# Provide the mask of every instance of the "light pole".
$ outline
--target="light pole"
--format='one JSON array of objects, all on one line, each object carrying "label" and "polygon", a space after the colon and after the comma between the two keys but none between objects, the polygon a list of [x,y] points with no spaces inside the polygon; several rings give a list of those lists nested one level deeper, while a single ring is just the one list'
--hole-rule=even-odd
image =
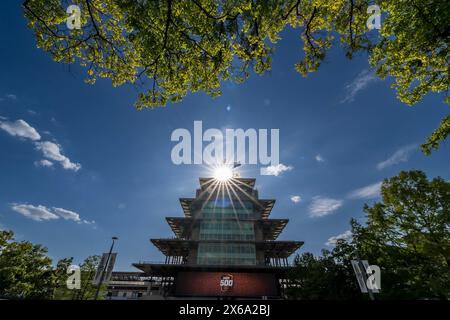
[{"label": "light pole", "polygon": [[113,238],[112,236],[112,242],[108,255],[106,262],[102,271],[102,272],[98,286],[96,292],[94,299],[95,300],[97,300],[101,286],[102,286],[105,274],[108,266],[113,249],[115,241],[116,240],[118,240],[118,238],[114,236]]}]

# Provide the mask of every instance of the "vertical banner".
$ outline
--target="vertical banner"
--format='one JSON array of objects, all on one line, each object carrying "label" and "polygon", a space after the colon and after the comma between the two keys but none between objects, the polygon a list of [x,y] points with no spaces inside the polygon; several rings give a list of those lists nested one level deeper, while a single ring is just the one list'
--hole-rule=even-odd
[{"label": "vertical banner", "polygon": [[106,273],[103,280],[105,282],[109,282],[111,278],[115,262],[117,254],[118,253],[112,253],[109,260],[108,267],[107,265]]},{"label": "vertical banner", "polygon": [[[108,262],[108,258],[109,254],[108,253],[104,253],[98,266],[97,269],[95,276],[92,282],[95,285],[99,285],[104,271],[106,269],[105,274],[103,277],[103,282],[107,282],[110,280],[115,262],[117,254],[118,253],[111,253],[109,260]],[[108,264],[107,266],[105,265]]]}]

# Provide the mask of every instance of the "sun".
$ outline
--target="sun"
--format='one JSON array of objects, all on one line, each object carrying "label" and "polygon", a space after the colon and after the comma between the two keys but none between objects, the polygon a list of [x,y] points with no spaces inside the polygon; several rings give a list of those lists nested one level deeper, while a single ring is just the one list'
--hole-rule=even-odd
[{"label": "sun", "polygon": [[214,178],[221,182],[225,182],[232,178],[233,177],[233,173],[232,169],[226,166],[221,166],[214,169]]}]

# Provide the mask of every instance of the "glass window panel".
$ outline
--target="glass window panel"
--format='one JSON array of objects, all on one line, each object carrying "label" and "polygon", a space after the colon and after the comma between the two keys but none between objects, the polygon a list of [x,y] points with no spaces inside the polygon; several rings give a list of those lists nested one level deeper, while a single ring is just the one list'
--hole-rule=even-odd
[{"label": "glass window panel", "polygon": [[200,225],[200,239],[203,240],[211,239],[218,240],[254,240],[255,238],[254,226],[252,222],[234,221],[202,221]]},{"label": "glass window panel", "polygon": [[220,243],[200,243],[198,249],[198,254],[197,263],[202,264],[218,264],[222,265],[226,264],[241,265],[256,265],[255,244]]}]

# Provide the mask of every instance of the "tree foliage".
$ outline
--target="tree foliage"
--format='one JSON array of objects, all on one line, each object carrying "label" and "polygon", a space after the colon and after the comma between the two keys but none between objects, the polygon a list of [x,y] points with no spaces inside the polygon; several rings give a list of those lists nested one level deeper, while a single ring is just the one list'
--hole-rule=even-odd
[{"label": "tree foliage", "polygon": [[[376,2],[385,14],[379,34],[369,31],[366,23],[369,17],[367,10],[372,1],[362,0],[187,0],[74,0],[28,0],[24,2],[25,14],[38,46],[52,55],[53,59],[67,63],[78,62],[87,69],[87,82],[94,83],[98,77],[110,78],[115,86],[130,83],[136,85],[140,91],[136,104],[137,108],[163,106],[170,102],[180,101],[188,92],[204,91],[213,96],[220,95],[220,85],[223,80],[244,81],[252,70],[260,75],[271,68],[271,57],[282,30],[288,26],[301,29],[300,36],[303,45],[303,55],[294,68],[304,76],[318,70],[328,51],[338,41],[349,58],[359,51],[368,52],[370,62],[381,78],[391,77],[399,99],[410,105],[418,102],[429,92],[447,92],[450,84],[449,75],[450,3],[446,0],[380,0]],[[65,25],[67,18],[66,9],[71,4],[80,5],[82,29],[70,31]],[[434,135],[433,148],[449,133],[448,126],[443,126],[444,134]]]},{"label": "tree foliage", "polygon": [[[366,24],[368,17],[367,9],[371,2],[367,0],[195,0],[190,1],[172,0],[74,0],[28,0],[24,2],[25,15],[36,38],[37,46],[50,53],[54,60],[69,63],[78,62],[87,69],[87,82],[94,83],[98,77],[110,78],[115,86],[132,82],[140,91],[136,104],[138,108],[161,106],[179,101],[189,92],[203,91],[213,96],[220,95],[220,85],[223,80],[244,81],[252,70],[260,75],[270,69],[274,45],[280,38],[280,32],[287,26],[301,29],[300,37],[303,43],[303,56],[295,66],[296,70],[304,76],[319,69],[336,37],[350,59],[357,51],[368,51],[370,61],[381,78],[391,77],[399,99],[410,105],[420,101],[428,92],[447,92],[449,88],[449,34],[450,6],[447,0],[380,0],[376,2],[386,14],[379,35],[369,32]],[[69,30],[65,25],[67,18],[66,9],[71,3],[81,6],[81,30]],[[450,132],[445,121],[424,146],[424,152],[430,153]]]},{"label": "tree foliage", "polygon": [[[352,272],[351,261],[348,256],[342,256],[338,257],[338,253],[336,249],[331,252],[326,250],[322,250],[322,255],[317,257],[308,252],[296,257],[294,261],[295,268],[290,273],[290,277],[292,282],[287,292],[288,296],[296,299],[307,300],[337,300],[344,299],[361,300],[362,296],[355,282]],[[347,244],[342,243],[336,248],[340,249]]]},{"label": "tree foliage", "polygon": [[52,261],[47,255],[47,249],[40,245],[33,244],[27,241],[18,242],[14,240],[14,235],[12,231],[0,231],[0,297],[18,299],[52,299],[56,285],[61,280],[60,271],[55,272],[52,266]]},{"label": "tree foliage", "polygon": [[[57,292],[55,299],[60,300],[93,300],[97,289],[97,285],[94,285],[92,281],[96,273],[101,257],[97,255],[93,255],[87,257],[80,266],[80,274],[81,278],[80,289],[67,289],[66,283],[67,275],[65,276],[63,285],[58,287]],[[98,299],[103,299],[106,294],[107,284],[103,284],[100,290]]]},{"label": "tree foliage", "polygon": [[141,92],[136,105],[139,108],[165,105],[168,101],[177,102],[190,91],[204,91],[214,96],[220,94],[220,81],[231,79],[241,81],[247,77],[250,67],[259,74],[270,68],[270,57],[271,49],[264,40],[268,38],[275,42],[277,33],[282,29],[282,22],[271,21],[272,14],[280,11],[282,3],[278,1],[262,1],[256,6],[250,1],[223,1],[201,0],[185,1],[173,0],[161,1],[107,0],[81,0],[70,2],[80,6],[82,15],[81,19],[83,27],[79,30],[69,30],[65,27],[67,2],[55,0],[31,0],[25,2],[24,6],[29,25],[34,31],[38,47],[50,53],[55,60],[70,63],[78,61],[87,68],[88,82],[93,83],[99,77],[111,78],[114,85],[129,83],[150,88]]},{"label": "tree foliage", "polygon": [[[90,300],[94,299],[96,291],[98,286],[93,284],[93,280],[100,262],[101,257],[97,255],[93,255],[86,258],[80,266],[81,276],[81,285],[79,290],[74,290],[73,299],[78,300]],[[99,299],[105,298],[107,285],[104,283],[100,289],[99,295]]]},{"label": "tree foliage", "polygon": [[387,180],[383,183],[382,190],[383,201],[375,204],[371,207],[365,206],[368,219],[367,225],[363,227],[353,222],[354,240],[358,250],[365,253],[376,264],[385,269],[393,280],[404,278],[404,281],[394,282],[391,287],[386,287],[390,294],[408,294],[415,298],[435,298],[450,297],[450,183],[440,178],[435,178],[429,181],[424,173],[419,171],[409,171]]},{"label": "tree foliage", "polygon": [[74,291],[67,288],[67,280],[69,275],[67,273],[68,268],[73,264],[73,258],[65,258],[58,261],[58,262],[54,271],[56,278],[54,285],[53,291],[54,293],[52,299],[57,300],[68,300],[72,299]]},{"label": "tree foliage", "polygon": [[[440,178],[434,178],[430,182],[422,171],[409,171],[384,181],[382,188],[382,201],[371,206],[365,205],[364,210],[367,215],[367,221],[364,226],[353,220],[351,221],[353,237],[349,244],[341,240],[331,252],[325,251],[317,259],[306,253],[296,260],[296,266],[291,276],[296,285],[291,292],[292,297],[332,299],[355,299],[355,289],[359,290],[350,262],[357,258],[368,260],[369,264],[378,265],[381,269],[381,291],[378,297],[382,299],[414,299],[435,298],[446,299],[450,298],[450,183]],[[342,283],[338,292],[334,287],[334,283]]]},{"label": "tree foliage", "polygon": [[[81,288],[69,290],[66,283],[68,276],[67,271],[69,267],[73,262],[73,258],[65,258],[58,261],[55,267],[53,267],[51,258],[47,256],[47,249],[43,246],[26,241],[19,242],[15,240],[13,232],[0,230],[0,298],[17,299],[26,299],[87,300],[93,299],[97,288],[92,282],[98,265],[100,261],[100,256],[88,256],[80,266],[81,274]],[[99,299],[104,298],[107,285],[103,285],[100,291]]]},{"label": "tree foliage", "polygon": [[450,115],[449,115],[442,120],[440,125],[431,135],[427,140],[421,147],[423,152],[427,155],[430,155],[433,149],[438,149],[441,142],[445,140],[447,138],[450,133]]}]

